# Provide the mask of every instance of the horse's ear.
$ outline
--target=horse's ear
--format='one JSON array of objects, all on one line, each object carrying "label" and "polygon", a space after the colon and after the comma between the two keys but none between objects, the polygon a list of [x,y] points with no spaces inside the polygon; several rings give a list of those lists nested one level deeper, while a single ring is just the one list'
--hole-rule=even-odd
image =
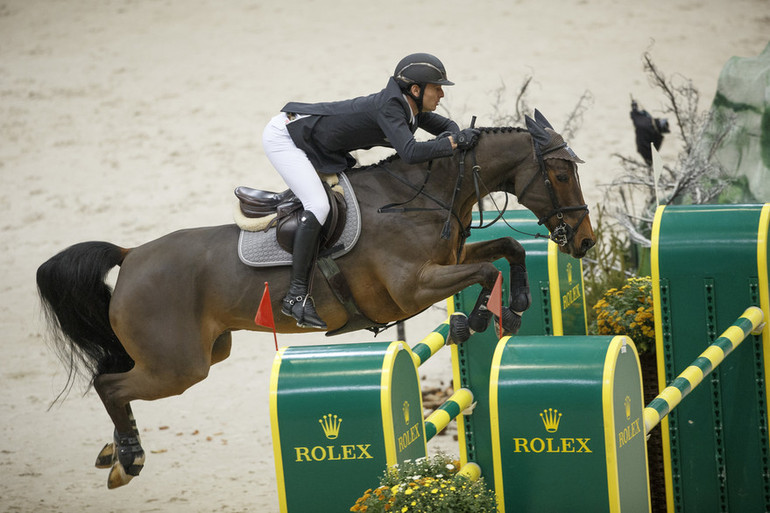
[{"label": "horse's ear", "polygon": [[527,128],[533,138],[541,148],[547,146],[551,139],[551,137],[540,124],[528,116],[525,115],[525,120]]},{"label": "horse's ear", "polygon": [[549,128],[553,130],[554,130],[552,126],[545,117],[539,110],[535,109],[534,113],[536,122],[540,125],[545,128]]}]

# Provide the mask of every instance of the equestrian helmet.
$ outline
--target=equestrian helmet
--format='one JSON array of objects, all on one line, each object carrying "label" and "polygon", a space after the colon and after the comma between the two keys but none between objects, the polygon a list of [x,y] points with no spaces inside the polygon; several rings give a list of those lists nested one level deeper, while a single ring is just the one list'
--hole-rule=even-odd
[{"label": "equestrian helmet", "polygon": [[445,68],[442,62],[436,57],[430,54],[424,53],[414,53],[405,57],[397,64],[393,76],[402,88],[405,89],[414,84],[422,85],[429,84],[445,85],[450,86],[455,84],[448,80]]}]

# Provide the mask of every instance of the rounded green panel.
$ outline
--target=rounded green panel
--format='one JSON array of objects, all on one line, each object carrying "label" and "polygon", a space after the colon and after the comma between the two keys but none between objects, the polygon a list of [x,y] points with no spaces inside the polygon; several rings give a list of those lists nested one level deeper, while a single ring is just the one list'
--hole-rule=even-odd
[{"label": "rounded green panel", "polygon": [[[632,346],[620,344],[612,337],[558,337],[532,336],[501,339],[494,356],[490,380],[490,418],[494,458],[495,491],[505,511],[537,512],[560,511],[579,498],[581,511],[602,512],[617,512],[624,494],[633,495],[637,502],[647,500],[644,435],[632,430],[635,421],[641,427],[642,405],[638,360]],[[624,366],[622,375],[614,371],[621,359]],[[636,378],[629,380],[624,376],[630,371]],[[629,459],[629,465],[622,465],[624,459]],[[625,489],[619,489],[619,482],[624,483]],[[616,410],[622,418],[615,420]],[[619,396],[620,407],[614,406]],[[624,448],[617,448],[620,439]],[[633,490],[627,483],[635,482]],[[643,465],[636,468],[641,458]]]},{"label": "rounded green panel", "polygon": [[[402,342],[387,342],[295,347],[284,348],[276,357],[271,377],[271,419],[281,511],[292,513],[312,511],[345,512],[366,489],[376,487],[380,476],[389,464],[426,455],[421,398],[416,368],[409,348]],[[312,491],[308,489],[308,483],[313,483]]]},{"label": "rounded green panel", "polygon": [[[406,345],[401,342],[394,342],[390,347],[389,356],[384,359],[381,396],[382,402],[384,434],[388,450],[387,461],[390,466],[408,459],[414,460],[425,456],[427,452],[420,384],[414,361]],[[384,415],[389,412],[389,418]]]},{"label": "rounded green panel", "polygon": [[[658,207],[653,228],[651,256],[656,325],[656,342],[660,390],[670,383],[749,306],[761,306],[768,315],[767,243],[768,239],[767,204],[751,205],[699,205]],[[766,359],[767,349],[760,338],[750,337],[713,373],[661,422],[669,510],[680,512],[741,511],[764,511],[770,508],[770,451],[768,439]]]}]

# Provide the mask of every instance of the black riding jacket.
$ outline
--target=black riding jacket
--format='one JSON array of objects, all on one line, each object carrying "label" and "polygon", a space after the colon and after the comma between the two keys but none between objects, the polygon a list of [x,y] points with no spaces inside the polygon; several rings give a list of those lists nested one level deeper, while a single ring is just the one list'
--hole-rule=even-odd
[{"label": "black riding jacket", "polygon": [[309,104],[309,103],[290,102],[283,107],[282,112],[309,115],[288,123],[288,130],[296,146],[304,151],[318,172],[325,173],[336,173],[353,166],[357,162],[348,152],[378,146],[392,147],[406,163],[419,163],[442,157],[451,156],[453,152],[450,141],[447,137],[421,142],[415,141],[414,133],[419,127],[434,135],[447,131],[453,133],[459,131],[458,124],[444,117],[430,112],[423,112],[416,115],[412,124],[411,109],[395,80],[390,78],[385,88],[380,92],[370,95],[342,101]]}]

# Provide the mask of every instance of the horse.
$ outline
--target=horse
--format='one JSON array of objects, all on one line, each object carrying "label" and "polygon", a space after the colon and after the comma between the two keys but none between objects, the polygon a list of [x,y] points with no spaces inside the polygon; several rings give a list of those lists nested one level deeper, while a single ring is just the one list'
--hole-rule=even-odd
[{"label": "horse", "polygon": [[[240,228],[236,224],[179,230],[131,249],[106,242],[82,242],[65,249],[41,265],[36,274],[38,290],[53,346],[69,369],[68,386],[78,372],[92,377],[89,385],[94,387],[115,427],[112,442],[106,444],[96,459],[96,467],[109,469],[108,489],[125,485],[142,470],[145,458],[130,402],[176,396],[207,377],[210,367],[229,357],[232,331],[239,330],[270,331],[253,322],[267,281],[274,295],[271,307],[275,312],[290,282],[290,267],[249,267],[236,254]],[[501,322],[507,333],[515,333],[522,312],[531,302],[526,273],[524,248],[512,237],[466,244],[474,206],[482,196],[494,191],[510,193],[537,216],[561,251],[581,259],[596,242],[577,173],[577,163],[582,162],[538,110],[534,118],[526,117],[527,128],[503,127],[481,128],[478,143],[470,150],[455,150],[454,155],[423,164],[409,164],[396,157],[346,172],[360,205],[361,234],[353,249],[336,260],[358,310],[376,326],[408,318],[473,284],[482,284],[482,293],[467,322],[473,330],[486,329],[491,314],[485,306],[499,273],[492,262],[505,257],[511,268],[510,301]],[[317,310],[332,332],[345,326],[350,315],[316,268],[313,289]],[[273,323],[279,333],[303,333],[292,318],[278,314]],[[108,271],[119,265],[120,269],[113,288],[105,282]],[[406,204],[399,213],[387,212],[383,204]],[[457,329],[456,338],[463,338],[463,329]]]}]

